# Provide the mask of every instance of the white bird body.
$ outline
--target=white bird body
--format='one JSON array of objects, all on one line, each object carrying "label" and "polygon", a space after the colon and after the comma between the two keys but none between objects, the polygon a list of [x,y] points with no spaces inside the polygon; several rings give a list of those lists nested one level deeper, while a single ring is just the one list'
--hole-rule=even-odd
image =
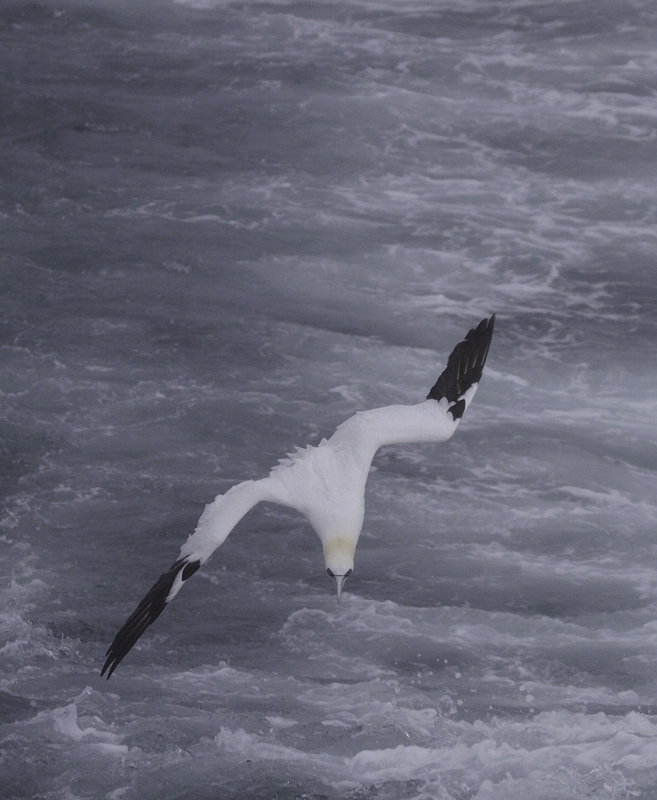
[{"label": "white bird body", "polygon": [[[352,558],[362,527],[365,509],[364,497],[365,487],[372,460],[377,450],[384,445],[419,442],[444,442],[453,435],[460,421],[448,414],[448,402],[444,399],[439,402],[428,400],[415,405],[394,405],[359,412],[340,425],[330,439],[323,439],[319,445],[300,448],[273,468],[267,478],[238,484],[206,506],[195,531],[181,548],[181,558],[200,561],[201,566],[225,540],[238,521],[258,502],[269,501],[296,509],[306,517],[318,535],[326,551],[332,552],[331,543],[333,539],[344,539],[351,544]],[[471,401],[477,387],[476,383],[465,393],[466,407]],[[171,600],[182,585],[182,580],[175,582],[167,599]],[[334,570],[327,557],[327,566],[338,575],[342,572],[338,564]]]},{"label": "white bird body", "polygon": [[343,583],[353,570],[355,550],[363,524],[365,509],[365,486],[373,457],[380,446],[416,442],[444,442],[452,436],[477,389],[493,330],[494,315],[471,331],[452,353],[447,366],[425,401],[414,405],[392,405],[357,413],[340,425],[330,439],[323,439],[319,445],[299,448],[273,468],[267,478],[246,481],[236,485],[207,505],[194,532],[181,548],[180,557],[167,573],[163,574],[119,632],[110,647],[102,675],[109,668],[108,677],[143,632],[180,590],[183,584],[219,547],[242,517],[259,502],[267,501],[294,508],[306,517],[320,538],[328,573],[336,580],[339,601]]}]

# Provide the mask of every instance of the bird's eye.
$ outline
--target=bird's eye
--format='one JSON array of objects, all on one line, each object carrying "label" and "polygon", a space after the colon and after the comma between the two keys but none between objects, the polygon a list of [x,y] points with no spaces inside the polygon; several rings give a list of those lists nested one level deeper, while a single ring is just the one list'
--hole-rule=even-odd
[{"label": "bird's eye", "polygon": [[349,577],[352,573],[352,569],[349,569],[345,574],[345,578]]},{"label": "bird's eye", "polygon": [[328,575],[333,578],[335,578],[335,575],[329,567],[327,570]]}]

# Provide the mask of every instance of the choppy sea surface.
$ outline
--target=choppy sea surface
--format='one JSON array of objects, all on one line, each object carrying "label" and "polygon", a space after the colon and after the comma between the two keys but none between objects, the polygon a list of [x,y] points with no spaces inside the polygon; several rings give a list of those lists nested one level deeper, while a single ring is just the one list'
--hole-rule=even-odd
[{"label": "choppy sea surface", "polygon": [[[232,800],[553,800],[657,798],[657,9],[650,0],[250,0],[3,2],[0,6],[0,798]],[[374,460],[356,566],[340,605],[324,568],[319,541],[300,514],[270,504],[255,508],[145,635],[108,682],[98,677],[106,648],[122,623],[192,531],[205,504],[240,480],[261,477],[295,445],[316,444],[358,409],[422,400],[466,330],[497,311],[496,331],[480,391],[450,443],[385,447]]]}]

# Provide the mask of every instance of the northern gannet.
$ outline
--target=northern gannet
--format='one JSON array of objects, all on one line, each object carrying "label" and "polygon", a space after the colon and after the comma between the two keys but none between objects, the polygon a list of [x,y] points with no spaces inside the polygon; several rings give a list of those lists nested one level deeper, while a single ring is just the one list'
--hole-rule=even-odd
[{"label": "northern gannet", "polygon": [[188,580],[223,542],[242,517],[259,502],[266,501],[291,507],[304,514],[321,540],[327,573],[336,581],[338,603],[345,580],[352,574],[356,545],[363,525],[365,484],[374,454],[383,445],[418,442],[444,442],[453,435],[478,386],[491,342],[495,314],[470,330],[449,356],[447,366],[423,402],[413,405],[393,405],[357,413],[340,425],[330,439],[288,455],[264,479],[246,481],[236,485],[207,505],[194,532],[182,547],[178,559],[167,572],[163,573],[117,634],[107,652],[101,675],[109,677],[144,632],[155,620]]}]

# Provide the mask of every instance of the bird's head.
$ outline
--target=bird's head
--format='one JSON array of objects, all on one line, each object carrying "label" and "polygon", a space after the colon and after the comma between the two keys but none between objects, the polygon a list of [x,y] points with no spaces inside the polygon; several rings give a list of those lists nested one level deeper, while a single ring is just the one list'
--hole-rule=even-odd
[{"label": "bird's head", "polygon": [[345,537],[335,536],[326,540],[323,547],[325,563],[328,575],[334,579],[336,583],[338,604],[340,601],[343,585],[347,578],[352,574],[354,566],[355,542]]}]

